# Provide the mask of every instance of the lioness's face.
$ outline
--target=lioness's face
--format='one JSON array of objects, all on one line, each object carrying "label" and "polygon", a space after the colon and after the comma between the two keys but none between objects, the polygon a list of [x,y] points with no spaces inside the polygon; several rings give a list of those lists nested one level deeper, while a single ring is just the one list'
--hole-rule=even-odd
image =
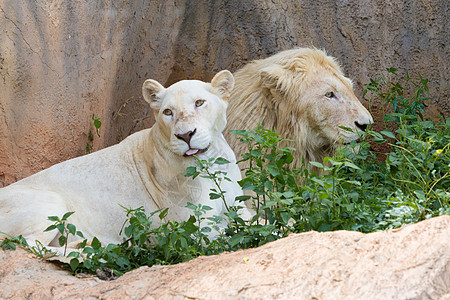
[{"label": "lioness's face", "polygon": [[309,88],[306,89],[301,102],[305,103],[309,109],[306,109],[307,115],[307,119],[313,132],[317,135],[317,139],[322,140],[323,144],[332,144],[333,146],[350,144],[354,140],[358,141],[360,137],[364,132],[369,124],[373,123],[373,118],[369,112],[360,102],[353,92],[352,83],[348,78],[330,71],[318,70],[316,76],[312,76],[314,79],[308,84]]},{"label": "lioness's face", "polygon": [[144,97],[150,104],[154,111],[156,120],[155,130],[158,130],[160,137],[167,149],[175,154],[186,157],[203,153],[209,149],[217,136],[221,134],[225,127],[226,123],[226,114],[227,102],[223,99],[227,99],[234,83],[233,75],[227,71],[222,71],[216,75],[210,83],[194,80],[183,80],[172,85],[166,89],[157,82],[153,80],[148,80],[144,83],[143,90]]}]

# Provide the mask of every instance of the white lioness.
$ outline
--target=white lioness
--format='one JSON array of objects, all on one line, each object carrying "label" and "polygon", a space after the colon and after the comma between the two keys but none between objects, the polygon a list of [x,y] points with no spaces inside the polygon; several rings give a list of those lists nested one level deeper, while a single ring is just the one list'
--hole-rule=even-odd
[{"label": "white lioness", "polygon": [[[239,129],[252,130],[261,122],[263,128],[274,130],[282,137],[294,141],[284,144],[295,148],[293,167],[297,168],[301,166],[303,156],[306,161],[322,161],[324,157],[333,155],[338,146],[348,144],[352,141],[358,140],[360,135],[373,120],[371,115],[354,94],[351,80],[345,77],[335,59],[316,49],[301,48],[281,52],[268,58],[251,62],[235,73],[236,84],[230,96],[230,105],[228,109],[228,124],[225,133],[227,139],[239,159],[246,150],[246,146],[227,132],[231,129]],[[341,128],[341,126],[352,128],[353,133]]]},{"label": "white lioness", "polygon": [[[221,156],[230,161],[229,165],[221,165],[221,170],[226,171],[233,182],[224,181],[222,187],[226,192],[226,199],[228,206],[233,205],[235,197],[243,193],[235,181],[240,180],[240,173],[233,152],[223,137],[222,132],[226,125],[226,117],[227,99],[234,84],[233,74],[226,70],[217,74],[210,83],[193,80],[180,81],[166,89],[156,81],[147,79],[143,85],[143,96],[154,111],[156,122],[152,128],[143,130],[128,137],[118,144],[94,153],[60,163],[11,185],[0,189],[0,231],[13,236],[22,234],[32,246],[37,239],[45,245],[58,246],[56,231],[42,232],[53,222],[47,221],[48,216],[60,216],[69,211],[76,212],[68,220],[89,239],[96,237],[103,243],[120,243],[123,239],[118,235],[126,216],[124,210],[119,204],[127,207],[136,208],[143,206],[148,213],[161,208],[170,208],[166,220],[186,221],[192,212],[186,207],[187,202],[207,205],[213,208],[207,216],[224,214],[226,208],[220,199],[210,201],[209,193],[214,184],[209,179],[198,177],[194,180],[184,176],[187,167],[193,165],[195,160],[193,154],[202,159]],[[72,244],[78,243],[74,238]]]}]

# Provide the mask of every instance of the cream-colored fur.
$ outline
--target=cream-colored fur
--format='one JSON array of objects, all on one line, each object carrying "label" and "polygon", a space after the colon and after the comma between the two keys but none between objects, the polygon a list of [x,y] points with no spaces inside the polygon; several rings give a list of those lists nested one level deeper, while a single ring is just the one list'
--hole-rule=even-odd
[{"label": "cream-colored fur", "polygon": [[[236,83],[230,98],[230,105],[228,109],[228,124],[225,131],[227,139],[239,159],[246,150],[245,145],[228,132],[231,129],[241,129],[250,130],[255,129],[260,121],[264,128],[275,130],[281,137],[294,141],[284,144],[295,148],[293,167],[297,168],[301,166],[303,156],[307,161],[322,161],[325,156],[332,156],[339,145],[344,145],[358,139],[360,134],[368,124],[373,122],[372,116],[356,97],[353,91],[351,80],[345,77],[335,59],[327,55],[321,50],[305,48],[300,48],[281,52],[268,58],[254,61],[240,69],[234,74]],[[354,129],[352,133],[338,127],[343,126]]]},{"label": "cream-colored fur", "polygon": [[[89,239],[97,236],[102,243],[120,243],[123,239],[118,235],[126,216],[124,210],[119,204],[129,208],[137,208],[143,206],[148,213],[161,208],[170,208],[166,220],[186,221],[192,212],[185,207],[188,202],[207,205],[214,208],[208,215],[223,215],[225,208],[222,200],[209,200],[209,191],[215,185],[208,179],[199,177],[195,179],[184,177],[186,168],[194,164],[195,158],[185,154],[197,154],[200,159],[220,156],[230,160],[230,164],[221,166],[222,170],[227,172],[232,182],[224,181],[222,188],[226,191],[226,198],[228,205],[233,205],[235,196],[243,194],[236,181],[240,179],[240,172],[235,162],[235,155],[221,134],[226,124],[227,99],[234,84],[233,75],[228,71],[222,71],[216,75],[210,83],[193,80],[180,81],[166,89],[154,80],[146,80],[143,86],[143,96],[154,110],[156,122],[152,128],[143,130],[128,137],[118,144],[90,154],[63,162],[1,189],[0,190],[0,231],[13,236],[21,234],[33,245],[36,239],[45,245],[58,246],[56,231],[42,232],[51,222],[46,218],[53,215],[60,216],[69,211],[76,212],[68,219]],[[183,140],[183,134],[190,133],[190,140]],[[159,219],[155,218],[155,225],[159,225]]]}]

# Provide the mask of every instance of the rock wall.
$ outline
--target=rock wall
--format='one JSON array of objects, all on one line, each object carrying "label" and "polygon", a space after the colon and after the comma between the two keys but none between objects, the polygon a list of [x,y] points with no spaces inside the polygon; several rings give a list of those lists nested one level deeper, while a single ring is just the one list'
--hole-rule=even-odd
[{"label": "rock wall", "polygon": [[153,118],[141,95],[141,85],[146,78],[153,78],[166,85],[185,78],[207,80],[216,72],[224,68],[234,71],[251,60],[266,57],[279,51],[298,46],[313,46],[325,49],[340,61],[346,74],[354,80],[357,95],[361,96],[364,84],[388,67],[397,67],[403,75],[407,71],[415,77],[418,72],[430,79],[429,86],[433,99],[429,109],[432,116],[450,115],[449,90],[449,23],[448,0],[410,1],[406,0],[376,1],[362,0],[346,1],[302,0],[199,1],[173,0],[160,1],[110,0],[75,1],[71,0],[0,0],[0,187],[6,185],[66,159],[84,154],[93,115],[102,118],[101,137],[94,137],[93,148],[97,150],[116,143],[135,131],[152,125]]}]

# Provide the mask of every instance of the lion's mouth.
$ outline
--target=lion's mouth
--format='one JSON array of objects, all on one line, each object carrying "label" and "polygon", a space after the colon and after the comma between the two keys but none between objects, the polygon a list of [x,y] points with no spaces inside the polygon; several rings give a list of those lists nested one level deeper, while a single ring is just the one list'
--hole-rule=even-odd
[{"label": "lion's mouth", "polygon": [[203,153],[207,151],[209,147],[205,147],[207,148],[201,149],[191,148],[185,152],[184,156],[186,157],[196,155]]}]

